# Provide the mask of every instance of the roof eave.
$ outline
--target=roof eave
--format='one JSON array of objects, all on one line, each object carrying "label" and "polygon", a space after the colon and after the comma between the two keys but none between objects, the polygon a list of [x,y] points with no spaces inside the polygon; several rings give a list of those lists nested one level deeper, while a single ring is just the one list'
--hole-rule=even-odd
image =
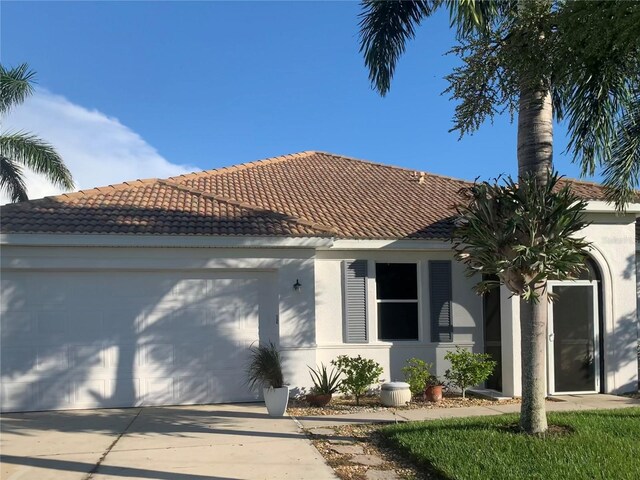
[{"label": "roof eave", "polygon": [[334,237],[286,236],[279,237],[273,236],[256,236],[248,235],[242,236],[178,235],[156,235],[96,234],[63,234],[41,233],[6,233],[0,235],[0,245],[13,246],[64,247],[147,247],[208,248],[329,248],[334,242]]}]

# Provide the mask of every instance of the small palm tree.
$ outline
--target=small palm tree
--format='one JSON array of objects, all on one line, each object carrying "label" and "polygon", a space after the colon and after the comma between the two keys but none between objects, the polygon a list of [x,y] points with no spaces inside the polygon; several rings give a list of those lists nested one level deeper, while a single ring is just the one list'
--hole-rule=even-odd
[{"label": "small palm tree", "polygon": [[[12,202],[24,201],[28,199],[22,168],[26,167],[46,177],[55,185],[69,190],[74,188],[74,184],[71,174],[65,165],[61,157],[51,145],[31,133],[25,132],[2,132],[0,134],[0,190],[7,193]],[[27,64],[23,64],[10,70],[0,64],[0,115],[4,115],[13,107],[23,102],[27,97],[33,93],[32,81],[35,73],[29,69]]]},{"label": "small palm tree", "polygon": [[584,213],[586,202],[575,195],[568,185],[560,186],[558,174],[551,174],[544,182],[534,175],[525,175],[518,184],[510,179],[504,182],[491,183],[487,182],[476,183],[464,192],[467,202],[459,208],[460,219],[454,234],[454,247],[457,259],[465,264],[468,276],[482,275],[486,278],[500,278],[480,282],[474,287],[479,294],[502,283],[515,295],[526,301],[530,308],[523,308],[520,313],[525,321],[521,322],[522,336],[529,340],[522,343],[523,355],[523,399],[520,422],[523,429],[528,432],[533,424],[546,430],[547,424],[544,403],[545,396],[544,373],[545,337],[547,317],[547,301],[552,300],[547,290],[547,279],[564,280],[576,279],[584,267],[590,243],[577,235],[588,225]]}]

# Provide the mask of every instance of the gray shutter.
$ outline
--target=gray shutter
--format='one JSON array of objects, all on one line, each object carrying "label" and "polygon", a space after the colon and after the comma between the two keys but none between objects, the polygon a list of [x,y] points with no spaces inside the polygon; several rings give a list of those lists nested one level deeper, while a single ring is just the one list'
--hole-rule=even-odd
[{"label": "gray shutter", "polygon": [[453,342],[452,314],[452,269],[451,261],[429,261],[430,310],[431,322],[431,342]]},{"label": "gray shutter", "polygon": [[367,305],[366,284],[368,265],[367,260],[342,261],[343,274],[344,314],[344,339],[345,343],[367,343],[368,339],[367,324]]}]

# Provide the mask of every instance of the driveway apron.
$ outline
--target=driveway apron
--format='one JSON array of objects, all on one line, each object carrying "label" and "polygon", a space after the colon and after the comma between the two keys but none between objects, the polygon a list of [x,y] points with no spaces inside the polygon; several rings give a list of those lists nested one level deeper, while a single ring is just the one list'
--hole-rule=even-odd
[{"label": "driveway apron", "polygon": [[0,476],[3,480],[33,479],[80,480],[131,479],[186,480],[223,479],[332,479],[336,478],[321,456],[290,417],[273,418],[268,416],[263,405],[235,404],[74,411],[3,414],[1,421],[0,449],[2,454]]}]

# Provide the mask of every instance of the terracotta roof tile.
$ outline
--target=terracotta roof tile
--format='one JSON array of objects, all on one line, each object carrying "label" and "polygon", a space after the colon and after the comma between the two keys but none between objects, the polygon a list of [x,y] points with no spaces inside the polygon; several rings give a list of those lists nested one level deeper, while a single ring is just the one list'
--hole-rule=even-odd
[{"label": "terracotta roof tile", "polygon": [[[140,180],[5,206],[1,208],[2,233],[108,233],[131,234],[298,236],[334,236],[340,238],[371,239],[443,239],[449,237],[460,189],[471,182],[320,152],[302,152],[224,168],[178,176],[163,180],[154,179]],[[580,195],[588,199],[603,199],[603,188],[591,183],[568,180]]]},{"label": "terracotta roof tile", "polygon": [[220,235],[324,236],[332,234],[326,230],[319,230],[280,213],[248,208],[222,201],[208,195],[194,194],[157,180],[137,183],[126,186],[115,186],[25,202],[2,207],[1,217],[2,221],[1,232],[7,233],[126,234]]}]

